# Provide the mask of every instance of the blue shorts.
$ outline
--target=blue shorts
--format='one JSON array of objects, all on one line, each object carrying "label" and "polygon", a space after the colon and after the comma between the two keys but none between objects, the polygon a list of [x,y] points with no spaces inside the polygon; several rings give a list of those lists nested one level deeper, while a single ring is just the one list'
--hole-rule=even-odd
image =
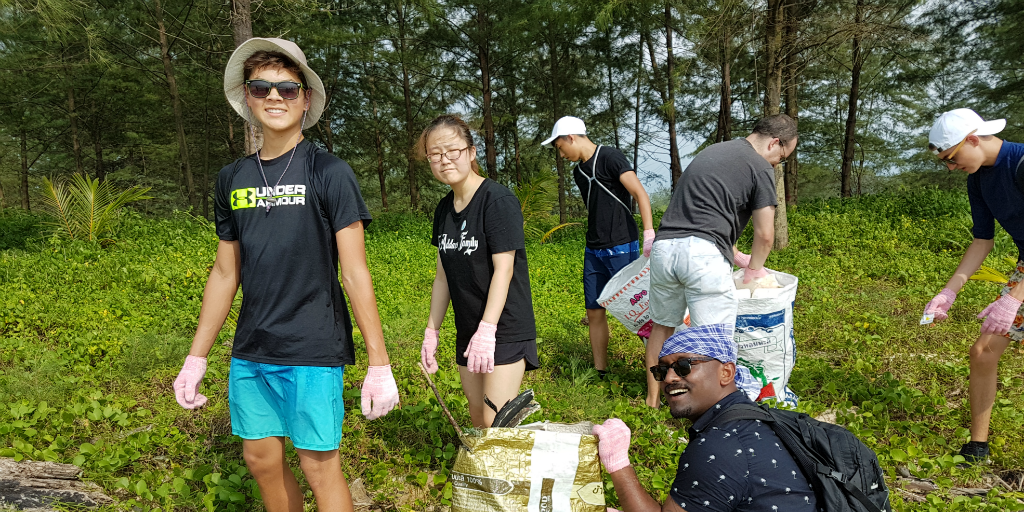
[{"label": "blue shorts", "polygon": [[344,415],[343,388],[343,367],[287,366],[258,363],[232,357],[229,378],[229,407],[233,435],[252,440],[278,436],[290,438],[295,448],[316,451],[331,451],[339,448]]},{"label": "blue shorts", "polygon": [[586,248],[584,254],[583,283],[584,287],[585,309],[603,309],[598,302],[598,298],[609,280],[621,269],[639,257],[640,252],[638,240],[610,248],[602,249],[594,249]]}]

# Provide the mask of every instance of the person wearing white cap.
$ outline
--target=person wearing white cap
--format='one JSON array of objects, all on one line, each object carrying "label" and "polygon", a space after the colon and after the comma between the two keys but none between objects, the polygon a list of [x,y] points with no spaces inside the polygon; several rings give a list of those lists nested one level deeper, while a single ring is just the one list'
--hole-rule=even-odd
[{"label": "person wearing white cap", "polygon": [[554,145],[562,157],[577,163],[573,171],[573,176],[588,210],[588,220],[583,274],[584,294],[588,328],[595,367],[602,378],[607,370],[607,352],[609,333],[606,311],[597,300],[608,281],[625,266],[639,257],[641,249],[637,227],[630,204],[632,199],[636,199],[643,226],[643,256],[649,257],[655,234],[649,197],[632,166],[620,150],[616,148],[596,144],[587,137],[585,123],[577,117],[564,116],[555,123],[550,137],[542,142],[544,146]]},{"label": "person wearing white cap", "polygon": [[1018,262],[999,298],[976,316],[985,319],[981,327],[981,334],[970,350],[970,368],[969,391],[971,418],[971,440],[962,447],[960,453],[968,463],[984,462],[988,456],[988,430],[997,387],[998,360],[1011,342],[1024,343],[1024,286],[1018,286],[1024,278],[1024,144],[1008,142],[995,137],[1006,125],[1005,119],[985,121],[973,110],[962,108],[943,113],[932,127],[929,136],[929,148],[948,169],[967,172],[967,187],[973,222],[973,239],[958,266],[942,291],[926,305],[922,322],[945,320],[957,294],[967,281],[980,267],[994,246],[995,220],[1012,237],[1018,249]]},{"label": "person wearing white cap", "polygon": [[315,125],[324,109],[326,96],[323,84],[295,43],[280,39],[251,38],[240,45],[229,58],[223,86],[230,104],[240,116],[263,130],[263,145],[253,154],[239,159],[220,170],[215,191],[216,232],[220,241],[205,289],[196,332],[186,361],[173,386],[177,402],[187,410],[204,406],[208,399],[197,391],[207,368],[207,357],[219,334],[240,285],[244,295],[233,340],[228,387],[232,433],[243,438],[243,456],[260,489],[264,507],[269,512],[303,510],[303,495],[285,457],[285,437],[291,440],[320,510],[352,510],[352,502],[340,463],[339,448],[343,418],[343,378],[345,366],[355,363],[353,330],[338,275],[338,264],[352,311],[364,339],[370,366],[362,386],[362,413],[370,420],[384,415],[398,404],[398,391],[390,366],[365,253],[364,228],[371,220],[350,165],[304,140],[302,130]]}]

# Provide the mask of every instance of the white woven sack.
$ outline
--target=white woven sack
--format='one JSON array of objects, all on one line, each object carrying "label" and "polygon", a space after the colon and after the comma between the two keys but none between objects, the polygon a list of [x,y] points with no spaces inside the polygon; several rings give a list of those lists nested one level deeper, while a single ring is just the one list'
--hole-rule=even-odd
[{"label": "white woven sack", "polygon": [[630,331],[645,337],[649,336],[650,328],[652,324],[649,311],[650,265],[649,257],[641,256],[624,267],[609,280],[598,298],[598,303],[623,324]]},{"label": "white woven sack", "polygon": [[[788,387],[788,382],[796,360],[796,348],[793,327],[793,306],[796,296],[798,277],[789,274],[773,271],[775,277],[782,288],[766,289],[764,294],[755,291],[752,298],[739,295],[734,339],[737,344],[739,363],[747,367],[754,378],[760,380],[763,387],[771,384],[777,399],[795,406],[798,398]],[[733,278],[742,279],[743,270],[734,272]],[[762,391],[762,398],[771,397]]]}]

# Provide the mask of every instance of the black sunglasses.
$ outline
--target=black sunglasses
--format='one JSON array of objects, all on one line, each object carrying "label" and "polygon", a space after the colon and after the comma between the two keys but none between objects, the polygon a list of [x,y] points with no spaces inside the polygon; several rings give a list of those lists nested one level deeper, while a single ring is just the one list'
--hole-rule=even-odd
[{"label": "black sunglasses", "polygon": [[272,89],[276,88],[282,99],[289,100],[298,99],[299,90],[307,87],[303,84],[290,81],[275,82],[271,82],[264,80],[245,80],[245,84],[250,95],[255,98],[264,98],[268,97]]},{"label": "black sunglasses", "polygon": [[714,361],[714,358],[702,357],[695,357],[691,358],[682,358],[675,361],[671,365],[659,364],[649,368],[656,381],[663,382],[667,375],[668,370],[672,369],[679,377],[683,377],[689,374],[691,370],[691,365],[707,362]]}]

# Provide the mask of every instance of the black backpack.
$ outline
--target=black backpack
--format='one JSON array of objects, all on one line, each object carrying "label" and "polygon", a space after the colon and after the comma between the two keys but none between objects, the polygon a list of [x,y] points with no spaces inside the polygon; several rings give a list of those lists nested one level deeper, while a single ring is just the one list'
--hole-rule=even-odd
[{"label": "black backpack", "polygon": [[815,492],[818,508],[826,512],[890,512],[889,493],[876,454],[848,430],[840,426],[816,420],[803,413],[747,404],[736,404],[723,411],[707,428],[737,420],[759,420],[768,424],[792,455]]}]

